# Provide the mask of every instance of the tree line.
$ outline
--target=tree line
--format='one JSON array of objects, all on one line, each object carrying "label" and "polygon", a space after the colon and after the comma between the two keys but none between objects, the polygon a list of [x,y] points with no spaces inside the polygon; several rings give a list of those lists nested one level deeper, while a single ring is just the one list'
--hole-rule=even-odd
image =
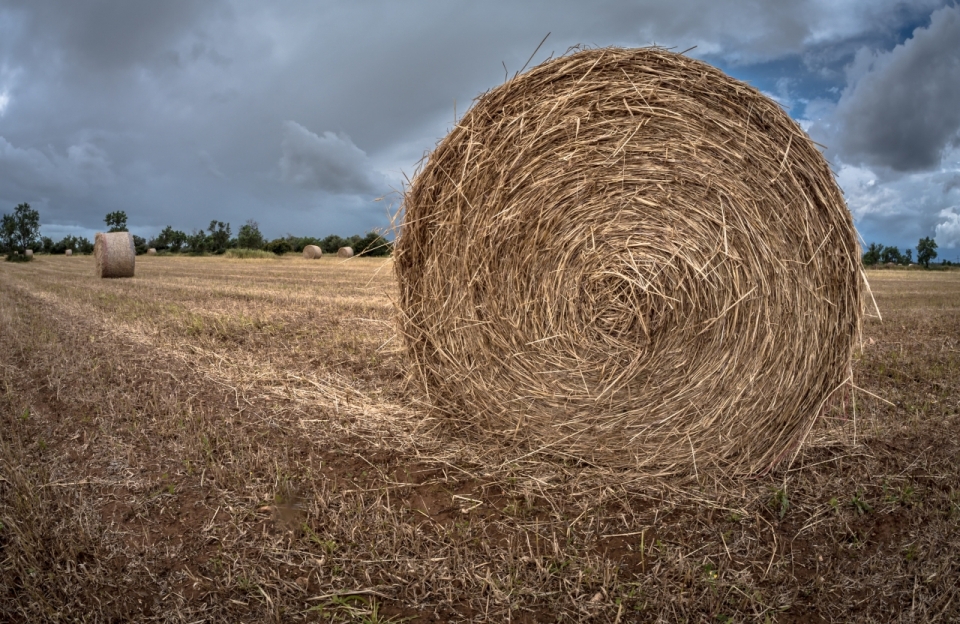
[{"label": "tree line", "polygon": [[[862,256],[862,261],[864,266],[882,265],[886,264],[909,265],[913,263],[913,250],[909,248],[902,253],[897,246],[886,246],[872,242]],[[916,248],[917,252],[916,263],[928,268],[931,261],[937,257],[937,243],[930,237],[920,238]],[[949,261],[945,261],[941,264],[949,264]]]},{"label": "tree line", "polygon": [[[357,255],[386,256],[392,254],[392,244],[377,232],[370,232],[363,236],[355,235],[345,238],[338,235],[330,235],[323,238],[288,236],[267,241],[263,236],[256,221],[251,219],[241,226],[235,238],[228,222],[212,220],[206,229],[194,230],[189,234],[167,226],[151,239],[132,235],[137,254],[142,254],[152,247],[162,253],[180,253],[197,255],[225,253],[229,249],[246,249],[267,251],[280,255],[290,252],[302,252],[307,245],[316,245],[326,253],[336,253],[341,247],[350,246]],[[68,235],[56,242],[40,233],[39,213],[27,203],[17,205],[12,214],[4,214],[0,223],[0,253],[6,254],[8,260],[27,260],[25,253],[28,249],[36,253],[63,254],[69,249],[74,253],[92,253],[94,245],[87,238]],[[128,231],[125,211],[114,211],[106,215],[104,220],[109,232]]]}]

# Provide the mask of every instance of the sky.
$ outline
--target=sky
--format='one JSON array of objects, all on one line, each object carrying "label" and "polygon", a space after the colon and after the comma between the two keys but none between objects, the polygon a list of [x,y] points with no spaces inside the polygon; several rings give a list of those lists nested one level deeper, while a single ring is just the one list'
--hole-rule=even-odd
[{"label": "sky", "polygon": [[249,219],[257,221],[266,237],[348,235],[389,227],[403,187],[418,165],[477,97],[522,69],[563,53],[571,46],[670,47],[707,62],[775,98],[825,151],[864,241],[913,248],[921,237],[935,237],[942,258],[960,258],[960,5],[954,0],[732,0],[484,1],[427,0],[347,2],[222,0],[0,0],[0,214],[25,201],[40,212],[42,234],[56,240],[67,234],[92,237],[109,211],[124,210],[132,232],[149,239],[167,224],[186,232],[206,228],[211,220],[230,222],[234,233]]}]

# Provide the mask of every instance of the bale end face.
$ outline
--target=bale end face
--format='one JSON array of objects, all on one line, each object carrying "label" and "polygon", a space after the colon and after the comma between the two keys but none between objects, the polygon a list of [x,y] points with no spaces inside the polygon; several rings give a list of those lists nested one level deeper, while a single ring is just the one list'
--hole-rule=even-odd
[{"label": "bale end face", "polygon": [[404,218],[395,253],[400,329],[413,378],[437,409],[497,439],[512,431],[530,448],[547,448],[597,465],[690,474],[714,466],[731,473],[752,473],[770,468],[804,440],[827,399],[846,382],[862,314],[859,250],[852,219],[827,163],[808,136],[773,100],[705,63],[662,49],[606,49],[584,51],[551,60],[483,95],[427,159],[404,196]]},{"label": "bale end face", "polygon": [[97,275],[102,278],[114,278],[133,277],[135,270],[136,252],[133,237],[129,232],[120,232],[104,233],[98,232],[95,237],[94,252]]}]

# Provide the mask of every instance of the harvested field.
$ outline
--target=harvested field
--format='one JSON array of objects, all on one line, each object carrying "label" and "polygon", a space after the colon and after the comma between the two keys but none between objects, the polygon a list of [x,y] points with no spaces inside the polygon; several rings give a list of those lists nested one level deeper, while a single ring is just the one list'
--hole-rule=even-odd
[{"label": "harvested field", "polygon": [[579,622],[951,622],[960,614],[960,271],[868,271],[884,321],[866,319],[864,352],[854,362],[855,383],[863,390],[834,403],[794,462],[752,479],[715,477],[684,485],[510,451],[472,440],[420,408],[417,384],[407,384],[392,319],[396,287],[388,260],[267,260],[157,256],[126,280],[99,280],[90,269],[92,259],[42,255],[29,264],[0,263],[0,621],[446,622],[450,621]]}]

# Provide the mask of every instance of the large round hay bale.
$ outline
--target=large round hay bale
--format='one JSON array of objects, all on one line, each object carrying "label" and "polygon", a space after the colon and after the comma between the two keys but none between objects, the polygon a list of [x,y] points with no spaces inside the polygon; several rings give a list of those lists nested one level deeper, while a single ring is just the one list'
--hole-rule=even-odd
[{"label": "large round hay bale", "polygon": [[340,248],[339,248],[337,253],[338,257],[343,258],[350,258],[354,256],[354,250],[349,246],[345,246]]},{"label": "large round hay bale", "polygon": [[603,465],[691,474],[712,465],[731,473],[764,471],[801,444],[830,395],[847,382],[862,313],[859,250],[851,216],[825,159],[802,130],[773,100],[705,63],[660,49],[592,49],[551,60],[483,95],[427,159],[404,196],[404,217],[395,251],[401,329],[413,376],[435,407],[463,424],[529,449]]},{"label": "large round hay bale", "polygon": [[73,254],[73,250],[71,249],[66,249],[65,251],[65,255],[68,256],[72,256]]},{"label": "large round hay bale", "polygon": [[147,255],[155,255],[157,254],[157,250],[154,248],[148,248],[147,253]]},{"label": "large round hay bale", "polygon": [[133,237],[129,232],[122,232],[104,233],[98,232],[95,236],[94,252],[97,275],[102,278],[134,277],[136,253]]},{"label": "large round hay bale", "polygon": [[321,258],[323,252],[322,252],[321,248],[315,245],[306,245],[303,250],[303,254],[304,258],[309,259],[317,259]]},{"label": "large round hay bale", "polygon": [[31,258],[34,256],[34,253],[32,249],[26,249],[25,252],[26,257]]}]

